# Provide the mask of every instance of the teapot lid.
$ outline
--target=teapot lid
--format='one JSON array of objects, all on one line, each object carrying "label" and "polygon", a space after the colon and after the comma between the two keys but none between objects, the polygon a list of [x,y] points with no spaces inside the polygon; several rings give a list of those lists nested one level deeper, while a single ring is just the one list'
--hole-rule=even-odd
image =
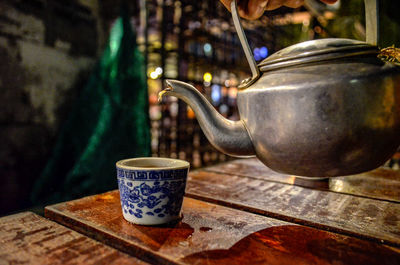
[{"label": "teapot lid", "polygon": [[290,46],[275,53],[262,61],[258,66],[262,72],[268,71],[280,68],[297,65],[314,62],[318,62],[335,59],[371,54],[378,54],[379,50],[377,46],[369,44],[365,42],[356,40],[339,38],[328,38],[326,39],[322,39],[307,41]]}]

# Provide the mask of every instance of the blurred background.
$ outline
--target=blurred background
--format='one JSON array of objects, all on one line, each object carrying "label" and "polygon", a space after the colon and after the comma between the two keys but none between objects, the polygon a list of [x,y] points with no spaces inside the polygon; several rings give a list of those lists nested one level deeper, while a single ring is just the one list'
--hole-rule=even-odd
[{"label": "blurred background", "polygon": [[[189,160],[194,169],[233,159],[213,149],[201,131],[192,110],[183,102],[171,97],[158,102],[158,92],[164,88],[166,78],[177,79],[191,83],[208,98],[219,112],[233,121],[239,118],[236,107],[237,86],[250,72],[232,23],[231,15],[218,0],[134,0],[128,1],[102,0],[1,0],[0,5],[0,127],[0,215],[38,206],[31,199],[31,192],[51,155],[61,129],[79,95],[88,82],[89,78],[107,43],[111,29],[121,13],[121,4],[129,11],[130,22],[136,34],[137,47],[143,55],[148,96],[151,155]],[[344,0],[328,6],[317,1],[309,1],[307,5],[296,9],[283,7],[266,13],[256,21],[242,21],[256,61],[260,62],[271,54],[289,45],[310,39],[340,37],[364,40],[365,36],[363,0]],[[381,1],[379,8],[381,37],[378,45],[382,48],[400,44],[400,21],[395,0]],[[386,165],[398,170],[398,158],[394,157]],[[75,194],[81,196],[90,194]]]}]

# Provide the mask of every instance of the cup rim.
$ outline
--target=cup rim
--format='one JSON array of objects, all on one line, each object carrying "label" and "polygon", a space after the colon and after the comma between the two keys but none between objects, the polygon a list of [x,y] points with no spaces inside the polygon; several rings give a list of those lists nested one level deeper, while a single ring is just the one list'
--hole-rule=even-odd
[{"label": "cup rim", "polygon": [[[182,169],[189,168],[191,164],[187,161],[178,159],[171,158],[157,157],[139,157],[137,158],[130,158],[121,160],[117,162],[116,163],[116,167],[119,168],[130,170],[161,170]],[[172,163],[171,164],[170,166],[150,167],[126,165],[127,163],[132,162],[141,162],[144,161],[153,161],[151,162],[159,161],[168,163]]]}]

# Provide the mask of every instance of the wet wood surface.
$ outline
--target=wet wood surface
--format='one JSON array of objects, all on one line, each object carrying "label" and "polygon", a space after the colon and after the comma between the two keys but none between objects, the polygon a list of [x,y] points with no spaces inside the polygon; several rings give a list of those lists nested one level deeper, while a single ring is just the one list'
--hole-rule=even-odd
[{"label": "wet wood surface", "polygon": [[30,212],[21,213],[0,218],[0,264],[36,264],[40,265],[51,264],[102,264],[106,265],[111,264],[136,264],[140,265],[148,264],[128,255],[60,225]]},{"label": "wet wood surface", "polygon": [[400,247],[400,204],[393,202],[339,193],[268,181],[261,179],[203,171],[194,171],[190,175],[186,190],[186,195],[195,198],[279,219],[287,221],[354,236]]},{"label": "wet wood surface", "polygon": [[400,172],[382,167],[371,171],[355,175],[318,180],[310,180],[290,175],[282,174],[271,170],[254,157],[249,159],[240,159],[221,164],[203,169],[201,171],[213,172],[217,173],[240,176],[271,181],[281,183],[312,188],[322,190],[329,190],[329,191],[384,200],[400,202]]},{"label": "wet wood surface", "polygon": [[140,226],[129,223],[123,219],[120,204],[118,190],[103,194],[87,197],[77,200],[46,207],[45,213],[47,217],[134,256],[139,257],[150,263],[157,264],[306,264],[396,264],[400,262],[400,249],[373,242],[287,222],[259,215],[190,198],[185,198],[182,211],[183,216],[180,221],[162,226]]}]

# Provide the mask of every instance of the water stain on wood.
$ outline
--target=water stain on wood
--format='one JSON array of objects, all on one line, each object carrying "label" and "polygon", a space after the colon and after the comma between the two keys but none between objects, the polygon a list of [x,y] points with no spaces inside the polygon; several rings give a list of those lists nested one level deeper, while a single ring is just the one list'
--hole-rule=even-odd
[{"label": "water stain on wood", "polygon": [[208,232],[212,230],[212,228],[210,227],[201,227],[198,229],[202,232]]},{"label": "water stain on wood", "polygon": [[183,217],[180,221],[158,226],[141,226],[130,223],[123,219],[118,191],[105,193],[113,198],[113,200],[103,201],[95,199],[98,195],[87,197],[77,200],[46,207],[45,216],[95,238],[100,241],[104,242],[132,255],[139,256],[149,262],[157,264],[176,263],[178,259],[192,253],[217,247],[228,248],[247,235],[267,227],[287,224],[283,222],[228,208],[191,199],[185,198],[183,205]]},{"label": "water stain on wood", "polygon": [[385,246],[378,246],[370,242],[329,233],[311,228],[299,226],[285,225],[265,229],[254,233],[242,239],[229,249],[220,249],[204,251],[187,256],[182,259],[183,263],[192,264],[266,264],[272,265],[297,264],[352,264],[391,265],[400,263],[400,253],[393,250]]},{"label": "water stain on wood", "polygon": [[372,262],[379,261],[384,261],[380,264],[388,264],[399,259],[400,250],[376,243],[312,228],[293,224],[239,210],[221,206],[189,198],[184,198],[183,209],[183,218],[177,222],[161,226],[143,226],[131,224],[123,219],[120,204],[118,190],[106,193],[112,200],[103,201],[96,199],[96,195],[69,202],[46,207],[46,216],[83,233],[93,236],[100,241],[106,243],[134,256],[139,256],[149,262],[156,264],[287,264],[350,264],[355,261],[371,261],[364,264],[379,264]]}]

